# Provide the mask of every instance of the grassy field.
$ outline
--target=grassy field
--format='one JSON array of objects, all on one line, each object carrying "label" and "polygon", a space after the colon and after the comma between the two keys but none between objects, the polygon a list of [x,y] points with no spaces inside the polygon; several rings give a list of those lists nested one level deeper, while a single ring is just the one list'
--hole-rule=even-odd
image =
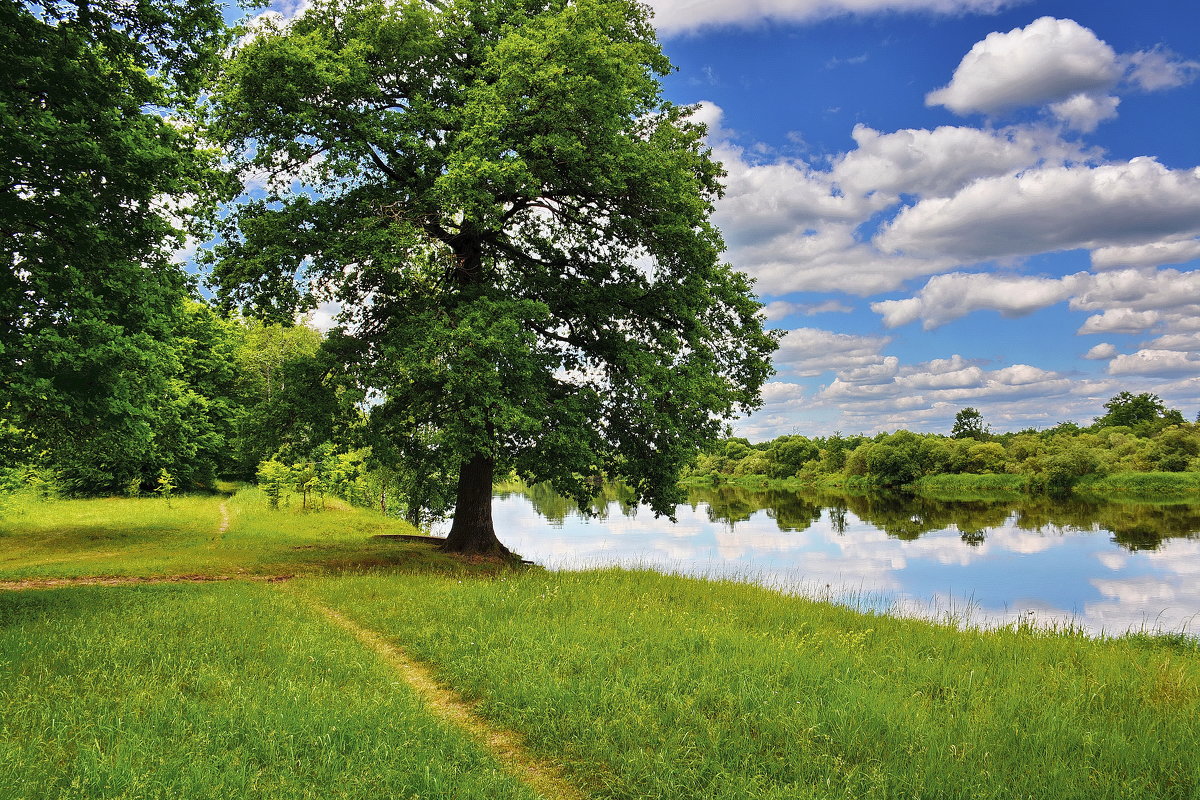
[{"label": "grassy field", "polygon": [[291,596],[263,585],[232,582],[219,584],[123,587],[87,587],[0,594],[0,793],[6,800],[124,798],[459,798],[531,800],[536,796],[459,732],[435,719],[396,676],[347,634],[330,626]]},{"label": "grassy field", "polygon": [[1200,496],[1200,473],[1126,472],[1098,478],[1084,479],[1076,488],[1077,493],[1090,496],[1154,500],[1173,500],[1186,499],[1193,502]]},{"label": "grassy field", "polygon": [[935,498],[968,498],[983,497],[1014,498],[1021,497],[1028,488],[1028,476],[1004,474],[941,474],[923,477],[908,487],[919,494]]},{"label": "grassy field", "polygon": [[394,540],[370,539],[375,534],[413,534],[418,532],[404,522],[350,506],[330,497],[324,511],[313,513],[297,506],[271,511],[261,491],[247,487],[232,495],[184,496],[166,500],[159,498],[112,498],[38,501],[23,497],[0,520],[0,581],[47,577],[200,575],[209,576],[325,574],[379,568],[465,572],[478,571],[472,564],[432,557],[427,546]]},{"label": "grassy field", "polygon": [[0,591],[0,798],[46,798],[561,798],[563,793],[535,792],[489,740],[442,720],[371,641],[391,643],[469,701],[489,726],[516,732],[534,758],[561,767],[582,796],[617,799],[998,798],[1200,798],[1200,652],[1194,639],[1143,637],[1100,640],[1027,629],[978,632],[851,610],[744,585],[617,570],[557,574],[453,560],[425,545],[369,539],[371,533],[408,531],[402,524],[346,506],[316,514],[267,510],[260,494],[246,489],[231,497],[26,503],[0,524],[0,579],[112,575],[300,575],[286,582],[237,580],[191,585],[88,586]]},{"label": "grassy field", "polygon": [[777,594],[750,586],[616,570],[584,573],[531,573],[503,579],[457,583],[423,576],[401,582],[375,577],[304,582],[301,588],[432,662],[443,680],[483,703],[484,714],[527,735],[537,752],[566,760],[578,783],[599,798],[675,798],[1194,798],[1200,788],[1200,657],[1192,643],[1129,639],[1102,641],[1034,631],[965,632],[920,621],[865,615],[832,605]]}]

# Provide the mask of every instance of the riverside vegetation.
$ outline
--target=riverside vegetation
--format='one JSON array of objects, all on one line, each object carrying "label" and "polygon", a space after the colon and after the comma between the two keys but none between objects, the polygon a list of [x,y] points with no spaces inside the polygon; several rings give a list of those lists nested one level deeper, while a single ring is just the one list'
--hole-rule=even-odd
[{"label": "riverside vegetation", "polygon": [[1067,421],[1051,428],[992,434],[975,408],[961,409],[950,436],[901,430],[872,436],[836,434],[828,437],[783,436],[756,445],[743,438],[727,439],[699,457],[684,479],[692,486],[725,482],[759,485],[773,482],[798,486],[855,487],[906,487],[935,495],[962,495],[1017,492],[1119,496],[1152,499],[1200,497],[1200,423],[1187,423],[1179,411],[1167,408],[1156,395],[1122,392],[1105,404],[1106,412],[1085,428]]},{"label": "riverside vegetation", "polygon": [[[330,499],[321,513],[291,503],[273,511],[260,489],[222,495],[46,501],[20,495],[0,527],[0,783],[12,800],[194,796],[534,798],[522,771],[482,740],[440,719],[385,658],[329,620],[333,613],[422,662],[492,727],[517,732],[528,757],[554,766],[579,796],[605,798],[1195,798],[1200,784],[1200,651],[1189,637],[1132,635],[1097,639],[1019,624],[989,632],[871,613],[746,585],[621,570],[556,573],[454,557],[419,542],[368,538],[375,533],[413,533],[407,523]],[[79,585],[102,575],[117,586]]]}]

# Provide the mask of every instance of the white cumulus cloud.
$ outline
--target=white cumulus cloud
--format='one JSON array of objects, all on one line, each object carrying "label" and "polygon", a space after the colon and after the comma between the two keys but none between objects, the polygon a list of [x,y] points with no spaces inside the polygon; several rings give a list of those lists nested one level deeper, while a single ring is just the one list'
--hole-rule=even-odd
[{"label": "white cumulus cloud", "polygon": [[1185,60],[1166,48],[1157,47],[1150,50],[1137,52],[1126,57],[1129,82],[1146,91],[1156,91],[1178,87],[1191,82],[1200,74],[1200,63],[1192,60]]},{"label": "white cumulus cloud", "polygon": [[1089,317],[1076,333],[1083,335],[1088,334],[1111,333],[1140,333],[1155,325],[1160,319],[1159,313],[1155,311],[1138,312],[1127,308],[1117,308],[1108,310],[1100,314]]},{"label": "white cumulus cloud", "polygon": [[1089,349],[1083,356],[1084,359],[1093,360],[1107,360],[1113,358],[1117,353],[1116,347],[1110,343],[1100,343]]},{"label": "white cumulus cloud", "polygon": [[1171,376],[1200,375],[1200,354],[1168,350],[1144,349],[1131,354],[1116,356],[1109,364],[1109,374],[1116,376],[1134,375],[1149,376]]},{"label": "white cumulus cloud", "polygon": [[1200,352],[1200,332],[1166,334],[1161,336],[1148,343],[1147,349],[1154,349],[1196,352]]},{"label": "white cumulus cloud", "polygon": [[808,22],[844,15],[864,15],[888,12],[920,12],[958,15],[966,13],[992,13],[1013,4],[1015,0],[737,0],[650,0],[649,4],[655,12],[654,24],[661,33],[669,35],[722,26],[751,26],[765,21],[786,22]]},{"label": "white cumulus cloud", "polygon": [[727,170],[726,193],[716,204],[714,220],[726,235],[729,261],[758,280],[758,290],[767,295],[782,295],[797,291],[840,292],[864,295],[896,289],[907,280],[949,270],[961,263],[956,255],[935,253],[911,255],[884,252],[863,238],[860,229],[874,215],[895,205],[902,195],[955,195],[981,178],[1000,177],[1011,180],[1032,164],[1059,165],[1084,158],[1086,154],[1045,128],[1026,126],[986,131],[949,125],[932,130],[907,129],[885,134],[862,125],[853,130],[857,147],[832,159],[828,170],[794,158],[765,163],[734,141],[735,133],[724,127],[722,110],[711,103],[702,103],[697,116],[709,126],[709,142]]},{"label": "white cumulus cloud", "polygon": [[781,373],[791,373],[800,377],[810,377],[819,375],[827,371],[848,370],[884,363],[881,351],[891,341],[890,337],[859,336],[812,328],[799,328],[788,332],[783,338],[775,357],[775,363]]},{"label": "white cumulus cloud", "polygon": [[904,209],[877,236],[875,242],[882,250],[916,256],[952,256],[965,260],[979,260],[1082,248],[1088,249],[1148,244],[1195,229],[1200,216],[1200,169],[1171,170],[1148,156],[1125,162],[1092,167],[1081,165],[1030,169],[1014,177],[981,178],[951,197],[924,199]]},{"label": "white cumulus cloud", "polygon": [[1116,118],[1120,99],[1115,96],[1101,94],[1079,93],[1061,102],[1052,104],[1049,108],[1052,114],[1070,127],[1083,132],[1092,132],[1097,128],[1100,122]]},{"label": "white cumulus cloud", "polygon": [[1092,250],[1091,261],[1093,269],[1102,270],[1126,267],[1151,267],[1170,264],[1180,264],[1200,258],[1200,238],[1195,238],[1190,232],[1147,244],[1128,246],[1109,246]]},{"label": "white cumulus cloud", "polygon": [[1042,308],[1067,300],[1086,277],[1083,272],[1060,279],[996,275],[984,273],[951,273],[932,277],[916,296],[907,299],[882,301],[871,304],[871,309],[881,315],[887,328],[896,327],[921,319],[925,329],[929,330],[979,310],[995,310],[1010,318],[1020,317]]},{"label": "white cumulus cloud", "polygon": [[1121,307],[1137,311],[1154,311],[1165,312],[1200,304],[1200,270],[1183,272],[1173,269],[1151,270],[1136,270],[1130,269],[1102,273],[1090,276],[1080,284],[1081,292],[1071,300],[1071,308],[1076,310],[1095,311]]},{"label": "white cumulus cloud", "polygon": [[1106,89],[1119,79],[1121,72],[1116,52],[1091,31],[1073,20],[1043,17],[1022,28],[1016,28],[1006,33],[994,32],[975,44],[958,65],[949,84],[927,95],[927,105],[942,105],[960,114],[976,112],[991,113],[1022,106],[1037,106],[1070,98],[1075,95]]},{"label": "white cumulus cloud", "polygon": [[854,127],[852,135],[857,147],[835,160],[831,178],[846,194],[871,198],[875,209],[889,205],[903,193],[925,196],[949,196],[979,178],[1014,174],[1043,159],[1060,160],[1079,158],[1079,154],[1074,148],[1038,129],[1013,127],[992,131],[960,126],[942,126],[932,130],[904,129],[885,134],[861,124]]},{"label": "white cumulus cloud", "polygon": [[850,313],[854,311],[853,307],[836,300],[829,300],[817,303],[800,303],[780,300],[767,303],[764,308],[764,314],[769,321],[779,320],[791,315],[804,315],[808,316],[826,313]]}]

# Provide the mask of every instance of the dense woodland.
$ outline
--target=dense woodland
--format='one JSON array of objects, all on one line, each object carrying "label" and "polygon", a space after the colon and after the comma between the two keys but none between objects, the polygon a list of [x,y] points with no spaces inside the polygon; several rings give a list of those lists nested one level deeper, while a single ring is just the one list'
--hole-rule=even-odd
[{"label": "dense woodland", "polygon": [[1104,405],[1105,412],[1085,427],[1066,421],[1050,428],[992,434],[979,410],[968,407],[959,411],[948,435],[900,430],[873,436],[836,434],[828,437],[782,436],[768,442],[754,444],[743,438],[732,438],[699,457],[689,475],[719,481],[724,478],[751,476],[821,482],[846,478],[865,485],[902,486],[933,475],[1008,475],[1021,477],[1002,486],[1055,492],[1068,489],[1082,478],[1130,472],[1200,472],[1200,423],[1187,423],[1180,411],[1167,408],[1155,394],[1121,392]]}]

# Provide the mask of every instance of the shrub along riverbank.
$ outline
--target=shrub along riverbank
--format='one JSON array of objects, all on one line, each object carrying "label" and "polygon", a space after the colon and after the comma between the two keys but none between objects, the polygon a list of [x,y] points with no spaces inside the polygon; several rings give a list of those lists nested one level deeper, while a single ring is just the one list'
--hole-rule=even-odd
[{"label": "shrub along riverbank", "polygon": [[[1064,488],[1062,492],[1098,499],[1161,501],[1178,500],[1200,502],[1200,472],[1122,472],[1109,475],[1084,477]],[[923,476],[901,487],[914,493],[937,498],[1014,497],[1045,492],[1027,474],[1000,474],[942,473]],[[735,475],[710,474],[706,475],[692,475],[682,481],[683,486],[704,487],[723,485],[800,491],[815,490],[869,491],[888,487],[868,477],[839,474],[816,477],[773,478],[765,474]]]},{"label": "shrub along riverbank", "polygon": [[[698,458],[687,478],[700,480],[793,479],[806,486],[867,487],[923,487],[940,492],[1014,491],[1064,493],[1078,485],[1095,494],[1131,494],[1149,497],[1200,496],[1200,423],[1186,423],[1179,411],[1167,409],[1154,395],[1127,396],[1124,392],[1105,405],[1110,411],[1085,428],[1068,422],[1047,429],[991,434],[975,409],[962,409],[950,436],[901,430],[872,436],[835,434],[827,437],[781,436],[771,441],[752,444],[747,439],[729,438]],[[1151,473],[1156,477],[1127,479],[1130,473]]]},{"label": "shrub along riverbank", "polygon": [[532,754],[559,765],[584,796],[599,798],[1096,798],[1195,798],[1200,788],[1200,655],[1195,640],[1178,635],[1099,639],[1021,626],[987,632],[855,610],[746,585],[620,570],[556,573],[453,559],[425,545],[368,538],[404,526],[361,509],[334,507],[324,512],[268,511],[262,494],[245,490],[232,498],[59,501],[0,520],[0,578],[170,574],[170,570],[265,574],[269,567],[312,576],[278,584],[231,581],[193,586],[74,587],[0,591],[0,782],[12,800],[181,796],[362,797],[534,797],[463,733],[434,722],[388,663],[311,606],[328,607],[429,665],[440,681],[463,694],[492,725],[517,731]]}]

